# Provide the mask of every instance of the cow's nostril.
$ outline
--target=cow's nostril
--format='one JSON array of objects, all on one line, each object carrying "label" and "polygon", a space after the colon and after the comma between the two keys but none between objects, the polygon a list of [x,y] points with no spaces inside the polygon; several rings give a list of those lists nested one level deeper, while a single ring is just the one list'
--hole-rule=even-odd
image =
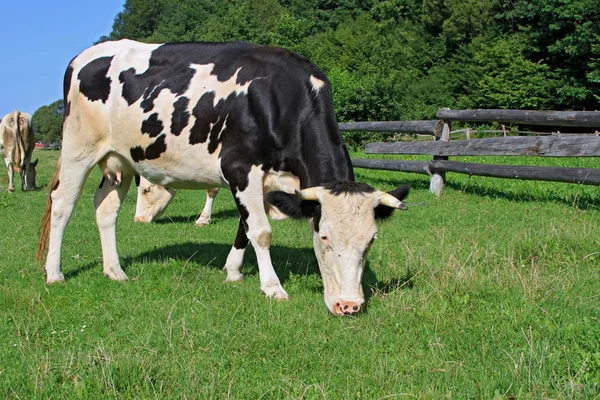
[{"label": "cow's nostril", "polygon": [[355,302],[347,302],[344,301],[335,303],[334,310],[333,309],[334,314],[340,315],[344,315],[349,316],[358,314],[361,310],[361,305]]}]

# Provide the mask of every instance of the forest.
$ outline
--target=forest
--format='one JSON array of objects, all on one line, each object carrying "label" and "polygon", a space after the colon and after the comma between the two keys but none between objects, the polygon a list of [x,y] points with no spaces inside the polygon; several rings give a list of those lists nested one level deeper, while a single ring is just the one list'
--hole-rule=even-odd
[{"label": "forest", "polygon": [[[241,40],[288,48],[310,59],[327,73],[332,84],[338,121],[415,120],[433,118],[438,108],[447,107],[456,109],[487,108],[574,110],[598,110],[600,98],[600,0],[153,0],[126,0],[122,11],[115,16],[112,31],[97,42],[127,38],[147,42],[199,41],[224,41]],[[51,141],[60,137],[62,99],[41,108],[33,115],[37,133],[42,140]]]}]

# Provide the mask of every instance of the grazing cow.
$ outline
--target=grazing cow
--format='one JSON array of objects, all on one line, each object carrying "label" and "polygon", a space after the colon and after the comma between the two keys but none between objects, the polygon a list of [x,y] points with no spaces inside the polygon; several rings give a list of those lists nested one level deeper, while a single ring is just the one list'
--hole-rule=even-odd
[{"label": "grazing cow", "polygon": [[[176,194],[176,190],[172,188],[153,184],[143,177],[140,177],[138,187],[138,193],[136,205],[136,210],[134,220],[136,222],[144,222],[148,223],[162,215]],[[219,188],[208,189],[205,205],[200,215],[194,223],[198,226],[205,226],[211,223],[212,208],[214,200],[219,191]]]},{"label": "grazing cow", "polygon": [[3,146],[3,151],[9,179],[9,185],[8,189],[11,193],[15,191],[14,178],[14,173],[15,169],[20,172],[21,180],[21,187],[23,191],[35,189],[36,168],[38,160],[31,162],[32,153],[35,146],[34,133],[31,123],[31,118],[29,114],[16,110],[4,116],[0,125],[0,135]]},{"label": "grazing cow", "polygon": [[94,198],[102,248],[104,274],[115,280],[128,279],[118,260],[115,227],[119,208],[134,176],[139,173],[153,183],[178,189],[230,188],[241,216],[237,236],[226,261],[227,281],[239,281],[245,248],[250,240],[256,254],[261,290],[269,297],[286,300],[288,296],[275,272],[270,258],[271,230],[267,215],[311,218],[315,253],[323,279],[325,305],[335,315],[358,313],[365,301],[361,283],[367,253],[377,233],[375,218],[389,216],[394,208],[406,209],[401,200],[409,191],[404,185],[389,194],[355,182],[351,162],[335,118],[330,84],[322,71],[292,51],[242,42],[147,44],[124,40],[95,45],[73,59],[67,69],[64,84],[65,114],[61,159],[50,185],[50,193],[42,221],[37,258],[41,260],[49,237],[45,269],[48,283],[62,281],[61,260],[63,234],[90,170],[97,164],[105,176]]}]

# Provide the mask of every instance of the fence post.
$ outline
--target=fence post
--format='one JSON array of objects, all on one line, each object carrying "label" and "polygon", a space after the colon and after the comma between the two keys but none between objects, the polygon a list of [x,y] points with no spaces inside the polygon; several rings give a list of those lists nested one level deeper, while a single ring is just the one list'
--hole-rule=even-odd
[{"label": "fence post", "polygon": [[[445,172],[433,172],[431,176],[430,187],[430,192],[437,196],[441,195],[444,185],[445,177]],[[450,121],[444,121],[442,132],[440,136],[434,140],[446,141],[445,142],[449,141],[450,133]],[[432,160],[448,160],[448,156],[434,156]]]}]

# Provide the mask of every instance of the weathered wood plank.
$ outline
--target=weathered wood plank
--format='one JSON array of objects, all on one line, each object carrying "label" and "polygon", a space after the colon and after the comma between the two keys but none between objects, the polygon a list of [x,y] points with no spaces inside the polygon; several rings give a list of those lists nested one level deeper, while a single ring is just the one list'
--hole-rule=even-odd
[{"label": "weathered wood plank", "polygon": [[436,114],[436,118],[455,121],[474,122],[495,122],[511,124],[525,124],[547,126],[578,127],[584,127],[600,129],[600,112],[596,111],[543,111],[521,110],[488,109],[466,110],[458,110],[440,109]]},{"label": "weathered wood plank", "polygon": [[600,169],[580,168],[549,167],[539,166],[518,166],[487,164],[470,163],[440,160],[435,160],[429,163],[429,168],[432,172],[437,171],[453,172],[471,175],[492,177],[513,179],[550,181],[591,185],[600,185]]},{"label": "weathered wood plank", "polygon": [[366,122],[354,122],[340,123],[339,126],[342,131],[349,132],[357,131],[374,132],[394,132],[418,134],[426,134],[438,136],[441,134],[442,128],[442,121],[438,120],[426,120],[422,121],[388,121]]},{"label": "weathered wood plank", "polygon": [[600,185],[600,169],[533,166],[519,166],[488,164],[469,163],[443,160],[423,161],[388,160],[360,159],[352,159],[353,166],[359,168],[378,169],[425,174],[440,172],[452,172],[470,175],[512,179],[550,181],[590,185]]},{"label": "weathered wood plank", "polygon": [[365,159],[352,159],[352,163],[354,167],[364,168],[368,169],[387,170],[406,172],[417,173],[429,175],[428,166],[428,162],[424,161],[389,160]]},{"label": "weathered wood plank", "polygon": [[446,142],[438,141],[380,142],[367,144],[365,152],[371,154],[420,154],[440,156],[534,156],[559,157],[594,156],[600,156],[600,137],[595,135],[556,135],[558,136],[535,137],[508,137],[450,141]]}]

